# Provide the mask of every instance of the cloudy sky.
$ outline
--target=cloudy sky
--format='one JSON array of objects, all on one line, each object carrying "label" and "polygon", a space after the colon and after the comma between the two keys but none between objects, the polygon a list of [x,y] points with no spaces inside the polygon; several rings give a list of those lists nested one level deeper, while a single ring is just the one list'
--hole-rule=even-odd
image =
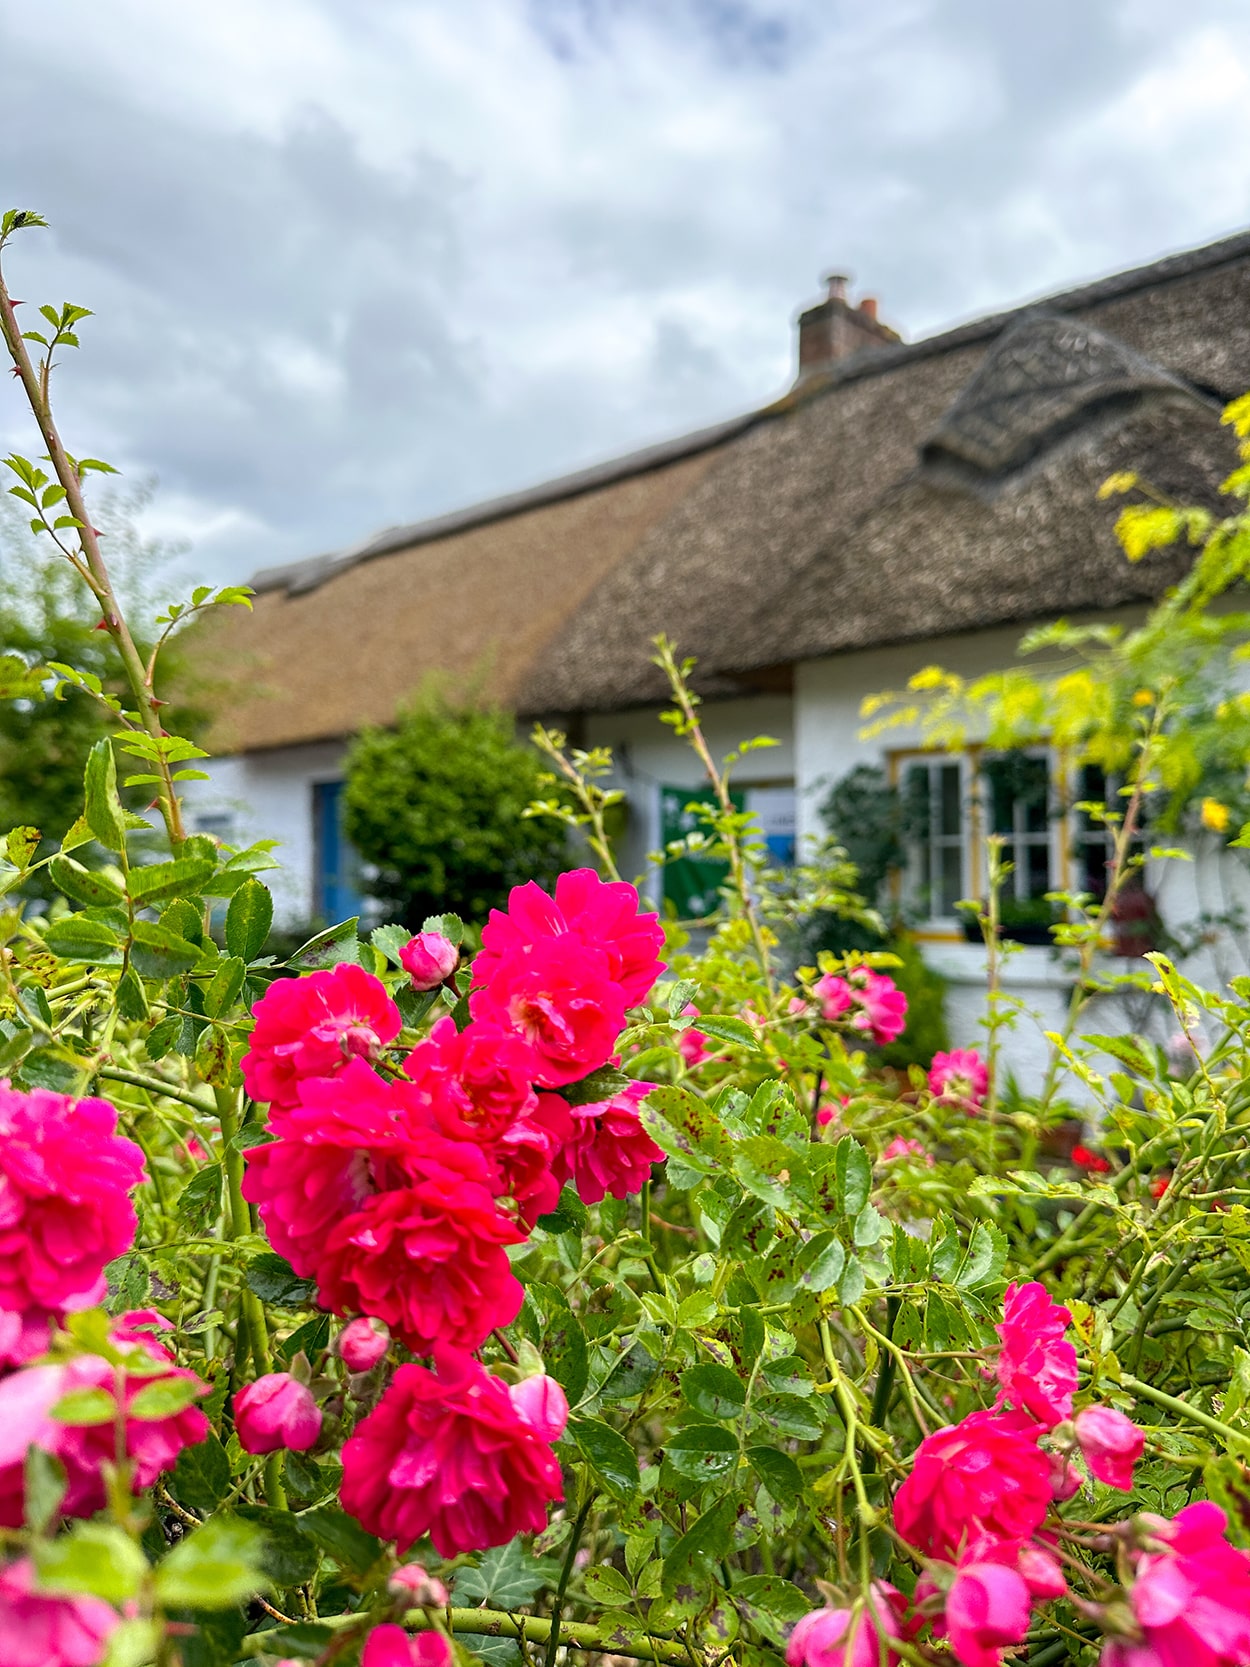
[{"label": "cloudy sky", "polygon": [[[32,301],[72,299],[97,311],[62,374],[59,404],[69,445],[160,481],[150,530],[191,539],[196,571],[220,579],[353,543],[379,529],[494,495],[747,409],[777,394],[792,375],[792,318],[830,266],[849,271],[907,337],[1250,225],[1250,34],[1244,0],[548,0],[0,0],[0,198],[45,213],[53,231],[26,235],[6,258],[13,292]],[[0,445],[30,445],[15,389],[0,385]]]}]

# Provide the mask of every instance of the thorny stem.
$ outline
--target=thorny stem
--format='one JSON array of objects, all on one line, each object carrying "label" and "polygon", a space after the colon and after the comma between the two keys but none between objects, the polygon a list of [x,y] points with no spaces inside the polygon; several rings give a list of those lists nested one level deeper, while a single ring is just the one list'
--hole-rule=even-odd
[{"label": "thorny stem", "polygon": [[[53,417],[47,391],[47,372],[50,367],[45,361],[42,375],[35,368],[20,329],[10,294],[0,273],[0,331],[47,449],[48,458],[65,495],[65,505],[79,524],[77,531],[85,567],[74,561],[102,607],[103,622],[118,650],[142,726],[153,740],[159,741],[165,734],[159,715],[160,704],[148,679],[146,669],[117,600],[83,494],[81,477],[66,452]],[[161,779],[157,795],[171,846],[177,855],[186,837],[168,758],[158,751],[154,762]]]},{"label": "thorny stem", "polygon": [[569,1580],[571,1576],[582,1532],[595,1497],[595,1489],[589,1488],[575,1520],[553,1602],[545,1660],[545,1667],[554,1667],[561,1638],[562,1607]]},{"label": "thorny stem", "polygon": [[665,637],[656,638],[655,662],[666,674],[682,719],[679,732],[688,739],[705,770],[716,797],[720,811],[725,820],[722,833],[734,888],[746,919],[771,1001],[775,994],[775,983],[767,942],[750,889],[749,877],[740,839],[732,823],[736,813],[724,773],[715,762],[698,720],[696,699],[689,687],[684,669],[676,660],[672,646]]}]

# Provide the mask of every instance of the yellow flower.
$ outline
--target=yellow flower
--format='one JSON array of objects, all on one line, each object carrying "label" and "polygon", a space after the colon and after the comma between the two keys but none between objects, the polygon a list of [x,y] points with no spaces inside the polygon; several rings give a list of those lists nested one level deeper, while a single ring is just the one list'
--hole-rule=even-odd
[{"label": "yellow flower", "polygon": [[1139,688],[1132,697],[1132,704],[1136,707],[1142,708],[1152,706],[1155,698],[1152,691],[1147,688]]},{"label": "yellow flower", "polygon": [[1218,834],[1227,831],[1230,819],[1229,808],[1217,799],[1207,797],[1201,801],[1201,819],[1203,827]]}]

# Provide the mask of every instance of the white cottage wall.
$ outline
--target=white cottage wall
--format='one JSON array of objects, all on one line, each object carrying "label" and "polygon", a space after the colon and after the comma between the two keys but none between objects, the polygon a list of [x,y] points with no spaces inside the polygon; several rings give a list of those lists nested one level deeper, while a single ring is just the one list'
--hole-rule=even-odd
[{"label": "white cottage wall", "polygon": [[335,740],[204,761],[210,780],[188,784],[186,800],[190,828],[205,827],[237,846],[266,838],[279,841],[274,853],[280,867],[264,877],[274,893],[276,923],[285,928],[298,928],[310,921],[314,912],[314,839],[313,788],[316,783],[340,780],[347,743]]}]

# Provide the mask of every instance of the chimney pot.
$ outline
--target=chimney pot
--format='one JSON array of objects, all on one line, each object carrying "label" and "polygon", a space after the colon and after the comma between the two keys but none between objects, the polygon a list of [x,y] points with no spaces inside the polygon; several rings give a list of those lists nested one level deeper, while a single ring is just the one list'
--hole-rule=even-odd
[{"label": "chimney pot", "polygon": [[849,275],[833,271],[822,276],[827,291],[825,299],[801,312],[798,318],[798,377],[799,381],[865,349],[890,345],[901,340],[898,334],[880,321],[876,297],[864,297],[855,308],[847,300]]},{"label": "chimney pot", "polygon": [[824,281],[827,287],[827,299],[835,301],[845,301],[847,297],[847,288],[849,281],[849,275],[838,273],[830,273],[825,276]]},{"label": "chimney pot", "polygon": [[859,311],[868,318],[875,322],[878,316],[878,300],[874,297],[865,297],[860,300]]}]

